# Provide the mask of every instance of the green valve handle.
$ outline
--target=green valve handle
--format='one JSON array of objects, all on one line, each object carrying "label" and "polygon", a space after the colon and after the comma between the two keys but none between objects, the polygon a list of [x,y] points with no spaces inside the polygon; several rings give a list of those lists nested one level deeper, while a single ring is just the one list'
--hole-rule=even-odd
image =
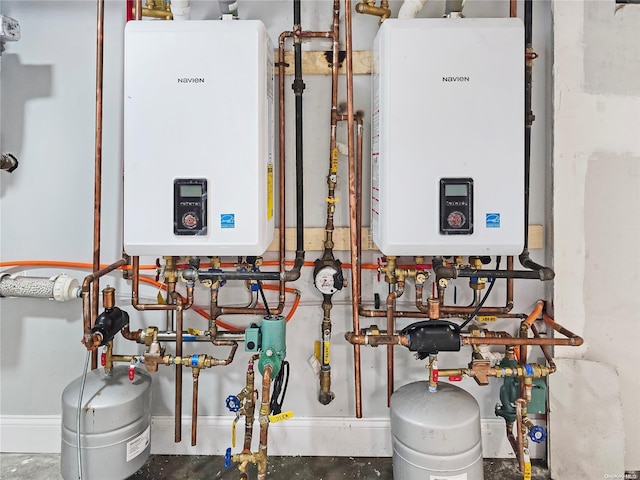
[{"label": "green valve handle", "polygon": [[265,316],[260,323],[261,340],[260,355],[258,366],[260,373],[264,375],[264,370],[267,365],[271,365],[272,369],[271,379],[275,379],[279,372],[286,355],[286,319],[282,316]]}]

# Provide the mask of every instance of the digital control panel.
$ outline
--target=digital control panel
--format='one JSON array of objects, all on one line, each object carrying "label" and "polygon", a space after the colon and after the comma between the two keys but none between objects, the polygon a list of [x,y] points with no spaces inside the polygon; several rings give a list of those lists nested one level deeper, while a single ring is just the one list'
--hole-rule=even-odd
[{"label": "digital control panel", "polygon": [[440,233],[445,235],[464,234],[469,235],[473,233],[473,179],[469,178],[442,178],[440,181]]},{"label": "digital control panel", "polygon": [[174,179],[174,235],[206,235],[207,231],[207,179]]}]

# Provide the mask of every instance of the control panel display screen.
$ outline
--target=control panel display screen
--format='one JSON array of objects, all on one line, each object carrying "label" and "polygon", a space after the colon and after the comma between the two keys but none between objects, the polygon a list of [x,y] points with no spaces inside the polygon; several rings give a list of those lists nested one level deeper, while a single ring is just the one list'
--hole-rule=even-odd
[{"label": "control panel display screen", "polygon": [[180,185],[180,196],[185,197],[201,197],[203,192],[202,191],[202,186],[197,184],[192,185],[186,184],[188,185]]},{"label": "control panel display screen", "polygon": [[473,234],[473,179],[469,178],[442,178],[440,181],[440,233],[446,235],[469,235]]},{"label": "control panel display screen", "polygon": [[175,235],[207,235],[207,179],[174,179],[174,207],[173,230]]},{"label": "control panel display screen", "polygon": [[445,184],[445,196],[449,197],[456,196],[467,196],[468,189],[466,184]]}]

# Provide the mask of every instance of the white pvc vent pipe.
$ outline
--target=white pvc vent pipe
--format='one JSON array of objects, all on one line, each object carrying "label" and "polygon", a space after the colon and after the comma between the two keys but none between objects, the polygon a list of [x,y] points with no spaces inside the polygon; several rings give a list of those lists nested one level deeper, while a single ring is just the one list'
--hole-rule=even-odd
[{"label": "white pvc vent pipe", "polygon": [[46,298],[62,302],[74,299],[80,297],[81,289],[77,280],[64,274],[61,274],[50,278],[32,277],[13,276],[9,274],[0,274],[0,297],[19,297]]},{"label": "white pvc vent pipe", "polygon": [[413,18],[415,18],[422,9],[427,1],[428,0],[405,0],[402,5],[398,13],[398,18],[402,19]]},{"label": "white pvc vent pipe", "polygon": [[191,8],[189,0],[172,0],[170,6],[174,21],[191,20],[190,13]]}]

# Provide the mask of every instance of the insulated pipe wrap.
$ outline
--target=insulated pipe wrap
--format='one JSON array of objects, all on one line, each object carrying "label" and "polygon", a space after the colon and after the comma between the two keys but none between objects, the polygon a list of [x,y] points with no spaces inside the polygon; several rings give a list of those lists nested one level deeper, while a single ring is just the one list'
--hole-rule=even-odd
[{"label": "insulated pipe wrap", "polygon": [[77,280],[62,274],[51,278],[29,277],[19,277],[6,274],[0,276],[0,297],[19,297],[42,298],[53,299],[57,301],[66,301],[79,297],[80,289]]},{"label": "insulated pipe wrap", "polygon": [[411,18],[415,18],[422,9],[425,4],[427,0],[405,0],[402,5],[398,13],[398,18],[404,19]]}]

